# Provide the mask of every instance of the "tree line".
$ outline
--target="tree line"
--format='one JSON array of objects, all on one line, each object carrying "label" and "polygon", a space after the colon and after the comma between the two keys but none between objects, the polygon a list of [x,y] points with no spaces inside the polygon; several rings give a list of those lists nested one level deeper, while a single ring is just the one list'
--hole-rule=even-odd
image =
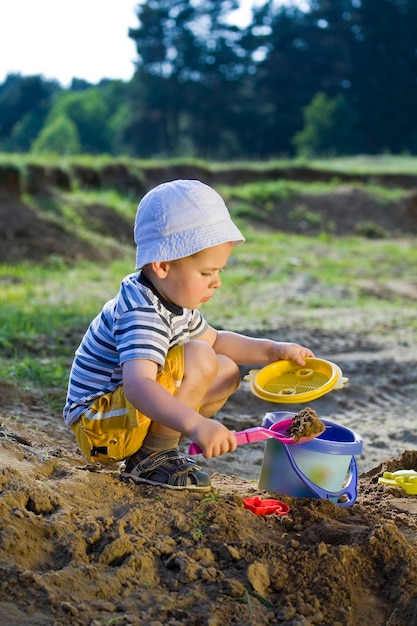
[{"label": "tree line", "polygon": [[67,90],[41,76],[9,75],[0,87],[0,150],[8,152],[127,155],[137,158],[187,156],[220,160],[233,159],[260,159],[288,156],[326,156],[365,153],[417,154],[417,0],[310,0],[307,10],[270,1],[254,9],[250,23],[243,27],[234,23],[233,13],[239,5],[236,0],[148,0],[136,6],[138,26],[128,31],[136,46],[135,72],[130,82],[104,79],[95,86],[75,77]]}]

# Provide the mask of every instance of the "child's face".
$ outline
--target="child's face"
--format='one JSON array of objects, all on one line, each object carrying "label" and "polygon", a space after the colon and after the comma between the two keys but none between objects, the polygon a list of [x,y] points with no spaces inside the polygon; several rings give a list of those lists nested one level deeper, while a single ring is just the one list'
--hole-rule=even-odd
[{"label": "child's face", "polygon": [[198,309],[214,295],[215,290],[221,286],[220,272],[226,265],[234,245],[230,241],[204,250],[194,255],[167,264],[168,268],[166,276],[160,284],[161,293],[165,298],[179,306],[190,309]]}]

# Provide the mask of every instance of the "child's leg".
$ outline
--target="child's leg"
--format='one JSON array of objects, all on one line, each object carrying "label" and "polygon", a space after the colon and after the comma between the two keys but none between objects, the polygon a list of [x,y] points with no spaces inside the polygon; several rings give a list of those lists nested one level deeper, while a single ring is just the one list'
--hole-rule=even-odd
[{"label": "child's leg", "polygon": [[[212,348],[207,343],[199,341],[191,341],[184,345],[184,373],[181,385],[176,394],[176,398],[188,406],[196,410],[206,417],[210,417],[221,408],[230,396],[238,388],[240,380],[240,373],[237,364],[225,355],[216,355]],[[153,422],[149,431],[165,437],[181,436],[178,432],[167,427]]]},{"label": "child's leg", "polygon": [[[176,450],[181,433],[153,421],[140,450],[127,461],[126,468],[121,474],[121,479],[127,482],[154,484],[175,489],[195,489],[203,491],[210,489],[210,478],[193,460],[181,457]],[[208,418],[223,405],[227,399],[238,387],[240,376],[238,366],[225,355],[216,355],[211,347],[204,342],[192,341],[184,345],[184,373],[181,384],[176,394],[177,399],[198,411]]]},{"label": "child's leg", "polygon": [[184,377],[180,388],[176,395],[185,404],[193,408],[206,417],[211,417],[224,405],[227,400],[237,389],[240,383],[240,372],[237,364],[224,354],[217,355],[208,344],[198,341],[193,341],[186,344],[184,351]]},{"label": "child's leg", "polygon": [[236,363],[228,357],[222,354],[217,355],[218,365],[218,373],[212,384],[207,391],[199,409],[200,414],[206,417],[211,417],[224,405],[227,400],[238,388],[240,384],[240,370]]}]

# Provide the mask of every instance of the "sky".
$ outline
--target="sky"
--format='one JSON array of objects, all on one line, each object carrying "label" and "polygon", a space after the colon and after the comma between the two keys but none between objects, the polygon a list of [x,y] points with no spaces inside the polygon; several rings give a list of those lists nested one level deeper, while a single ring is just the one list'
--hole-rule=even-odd
[{"label": "sky", "polygon": [[[129,80],[133,76],[136,53],[134,42],[128,36],[128,28],[139,26],[135,10],[138,0],[0,0],[0,85],[5,81],[7,74],[16,73],[26,76],[41,74],[45,79],[55,79],[64,87],[69,87],[73,78],[80,78],[96,85],[102,78]],[[250,14],[250,6],[258,0],[240,0],[241,8],[238,19],[240,24],[244,24]]]}]

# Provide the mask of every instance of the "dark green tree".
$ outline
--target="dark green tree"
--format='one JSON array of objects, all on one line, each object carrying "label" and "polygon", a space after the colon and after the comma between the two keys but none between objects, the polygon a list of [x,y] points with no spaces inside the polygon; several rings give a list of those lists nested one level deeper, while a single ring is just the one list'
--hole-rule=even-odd
[{"label": "dark green tree", "polygon": [[256,30],[251,27],[253,55],[263,56],[257,67],[254,90],[264,111],[263,120],[259,128],[262,138],[261,144],[264,155],[292,154],[292,138],[303,126],[303,110],[318,91],[322,91],[330,97],[343,93],[347,99],[347,92],[351,82],[351,44],[353,40],[351,28],[354,15],[348,11],[350,0],[323,0],[310,2],[310,11],[302,11],[294,6],[283,6],[278,9],[272,0],[255,13]]},{"label": "dark green tree", "polygon": [[30,149],[31,143],[43,127],[45,120],[45,113],[36,109],[23,115],[13,126],[9,135],[4,140],[2,144],[2,149],[7,152],[28,152]]},{"label": "dark green tree", "polygon": [[70,120],[75,127],[82,151],[93,154],[106,153],[115,154],[124,147],[120,144],[118,131],[113,122],[115,118],[120,120],[118,113],[119,107],[123,106],[126,101],[126,85],[121,81],[104,81],[98,85],[90,87],[84,90],[64,90],[57,96],[51,109],[47,121],[48,125],[57,118]]},{"label": "dark green tree", "polygon": [[43,125],[51,105],[54,94],[60,89],[56,81],[46,81],[40,76],[33,76],[23,77],[18,74],[9,74],[0,88],[0,143],[4,149],[12,149],[16,151],[26,151],[30,143],[40,130]]},{"label": "dark green tree", "polygon": [[[238,0],[145,0],[137,6],[139,26],[129,32],[137,48],[137,70],[132,82],[104,81],[95,86],[75,78],[70,89],[64,90],[55,82],[44,81],[40,76],[9,75],[0,88],[0,146],[2,150],[26,151],[44,126],[63,116],[75,125],[82,151],[94,153],[127,154],[140,157],[189,155],[220,159],[252,157],[258,159],[294,154],[294,148],[305,152],[307,144],[315,150],[337,153],[351,151],[357,140],[356,128],[361,138],[360,149],[371,154],[384,151],[417,153],[417,53],[417,0],[310,0],[308,10],[270,0],[255,10],[250,24],[245,30],[233,24],[233,12]],[[329,120],[318,119],[322,108],[328,109]],[[321,103],[312,100],[318,93],[323,94]],[[316,116],[314,120],[304,118],[305,111]]]},{"label": "dark green tree", "polygon": [[65,116],[61,115],[56,117],[46,124],[33,143],[31,147],[33,153],[46,153],[64,155],[73,155],[81,153],[81,145],[79,139],[77,128],[73,122]]},{"label": "dark green tree", "polygon": [[378,153],[388,150],[395,153],[406,151],[417,151],[412,139],[416,132],[417,88],[417,2],[413,0],[362,0],[357,11],[358,19],[354,29],[355,43],[353,50],[352,85],[350,99],[361,118],[362,130],[367,142],[365,148],[368,153]]},{"label": "dark green tree", "polygon": [[134,39],[138,53],[138,70],[134,79],[133,97],[139,103],[129,133],[136,138],[139,153],[151,145],[144,137],[152,139],[152,149],[161,154],[197,153],[202,156],[217,156],[230,145],[230,128],[225,120],[232,115],[237,96],[239,81],[245,70],[239,43],[240,32],[237,27],[227,22],[227,17],[238,4],[235,0],[201,0],[197,3],[187,0],[173,2],[168,0],[152,1],[138,7],[139,28],[130,30],[130,36]]},{"label": "dark green tree", "polygon": [[318,92],[303,112],[304,120],[304,128],[294,136],[293,141],[298,156],[307,157],[329,157],[337,155],[351,155],[361,151],[361,140],[357,129],[358,121],[357,115],[351,108],[343,95],[339,95],[334,98],[327,97],[323,92]]},{"label": "dark green tree", "polygon": [[80,92],[63,91],[56,100],[51,110],[48,122],[50,123],[59,118],[65,118],[71,121],[75,125],[83,151],[91,154],[104,153],[109,151],[110,139],[107,126],[109,111],[107,104],[97,89],[93,87],[86,91]]}]

